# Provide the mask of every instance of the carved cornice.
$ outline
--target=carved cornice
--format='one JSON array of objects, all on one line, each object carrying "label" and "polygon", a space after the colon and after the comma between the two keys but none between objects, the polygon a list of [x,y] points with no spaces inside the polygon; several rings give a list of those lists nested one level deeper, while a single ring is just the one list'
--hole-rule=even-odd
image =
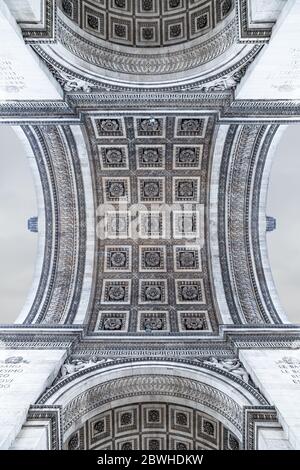
[{"label": "carved cornice", "polygon": [[300,330],[298,326],[299,331],[298,333],[292,332],[290,334],[284,333],[279,334],[274,331],[259,335],[256,331],[252,333],[246,335],[234,334],[228,334],[228,337],[232,343],[235,353],[242,349],[299,349],[300,347]]},{"label": "carved cornice", "polygon": [[222,122],[231,122],[235,121],[238,122],[261,123],[265,122],[272,123],[277,123],[300,122],[300,100],[233,100],[230,106],[222,109],[220,118]]},{"label": "carved cornice", "polygon": [[[156,82],[161,86],[152,85],[150,81],[141,85],[140,79],[136,72],[136,66],[131,69],[135,73],[130,80],[130,75],[125,74],[121,85],[118,76],[116,81],[113,76],[107,75],[107,72],[101,72],[101,68],[93,74],[90,73],[88,68],[79,67],[75,58],[71,65],[63,59],[55,47],[50,48],[37,45],[33,47],[36,52],[45,62],[54,76],[67,92],[81,90],[87,92],[91,90],[112,92],[112,91],[129,93],[133,88],[135,92],[155,92],[159,93],[162,89],[165,92],[187,91],[195,89],[203,92],[212,91],[222,91],[234,88],[240,80],[246,69],[255,58],[261,49],[261,45],[256,45],[249,47],[241,46],[239,53],[233,46],[231,59],[227,62],[225,68],[223,62],[220,58],[214,68],[212,73],[201,73],[201,63],[197,69],[191,68],[192,78],[189,79],[189,72],[179,80],[178,72],[174,72],[173,82],[172,79],[172,73],[165,71],[165,74],[157,74],[157,78]],[[169,57],[169,54],[164,54],[160,60],[165,57]],[[114,57],[111,58],[114,64]],[[136,76],[136,83],[133,81]],[[92,43],[93,47],[96,45]]]},{"label": "carved cornice", "polygon": [[55,122],[60,123],[64,120],[65,121],[78,122],[78,117],[75,115],[73,110],[66,101],[9,101],[3,102],[0,102],[0,122],[5,122],[6,124],[23,123],[29,125],[37,124],[37,119],[39,124]]},{"label": "carved cornice", "polygon": [[34,350],[39,349],[55,349],[71,351],[77,343],[81,337],[81,331],[69,331],[65,328],[63,333],[59,333],[56,331],[48,331],[42,332],[39,330],[24,331],[22,326],[22,331],[17,329],[12,332],[7,331],[4,333],[0,331],[0,343],[2,348],[9,349],[17,349],[21,350],[26,349]]},{"label": "carved cornice", "polygon": [[234,100],[234,94],[232,90],[201,91],[201,85],[199,90],[174,91],[131,91],[122,92],[106,91],[100,92],[96,90],[88,93],[84,93],[78,90],[65,94],[65,101],[51,102],[45,101],[37,102],[0,102],[0,123],[32,125],[38,123],[42,125],[53,124],[59,125],[63,122],[68,125],[81,123],[81,114],[88,112],[95,112],[111,110],[119,112],[138,111],[142,108],[156,110],[160,112],[179,109],[195,113],[204,112],[213,112],[221,124],[243,123],[256,124],[286,124],[300,122],[300,102],[296,100],[266,101],[248,100],[250,101]]},{"label": "carved cornice", "polygon": [[72,107],[81,112],[106,109],[121,110],[138,110],[142,107],[163,109],[188,109],[192,107],[195,110],[202,110],[206,109],[215,112],[218,108],[220,109],[225,106],[229,106],[232,100],[232,93],[229,91],[217,91],[208,93],[196,91],[176,92],[177,93],[167,92],[132,92],[128,91],[125,93],[92,93],[85,95],[76,92],[69,96],[69,101]]},{"label": "carved cornice", "polygon": [[86,336],[84,341],[78,343],[73,353],[80,357],[99,356],[109,358],[159,358],[189,358],[193,357],[204,358],[217,355],[219,357],[233,357],[241,349],[294,349],[300,347],[300,326],[284,325],[238,326],[234,327],[233,325],[221,329],[219,337],[204,338],[198,339],[190,337],[176,337],[176,335],[166,338],[150,338],[144,337],[139,339],[131,337],[122,337],[122,344],[119,339],[110,338],[108,343],[107,339],[98,337]]},{"label": "carved cornice", "polygon": [[[54,394],[59,390],[64,388],[67,385],[85,375],[85,374],[105,372],[106,367],[119,366],[130,364],[136,366],[145,361],[153,362],[153,360],[160,365],[172,365],[189,368],[190,366],[195,367],[207,372],[211,371],[218,374],[219,378],[226,378],[230,380],[234,386],[238,385],[241,388],[247,390],[260,404],[268,404],[268,402],[255,387],[250,384],[249,375],[246,382],[243,375],[247,375],[241,363],[239,363],[239,369],[244,372],[240,374],[233,371],[226,370],[219,365],[229,360],[236,361],[236,357],[232,355],[229,357],[220,355],[215,351],[215,355],[207,357],[199,357],[191,355],[185,359],[177,358],[156,357],[150,358],[137,357],[127,358],[117,358],[98,356],[82,356],[74,353],[68,360],[76,362],[78,361],[86,363],[87,365],[77,371],[71,372],[66,376],[59,376],[55,381],[50,389],[40,399],[41,403],[45,402]],[[216,365],[212,360],[217,359]]]},{"label": "carved cornice", "polygon": [[262,325],[258,326],[244,325],[235,325],[222,326],[219,335],[211,338],[179,337],[175,335],[171,337],[123,337],[121,343],[119,338],[112,338],[98,337],[88,334],[82,325],[59,325],[21,324],[19,325],[0,325],[0,342],[6,349],[41,349],[45,348],[62,349],[72,347],[75,357],[86,357],[99,356],[105,358],[133,358],[148,359],[159,358],[171,359],[175,357],[186,359],[193,357],[200,359],[212,356],[225,357],[234,357],[240,349],[300,349],[300,325]]}]

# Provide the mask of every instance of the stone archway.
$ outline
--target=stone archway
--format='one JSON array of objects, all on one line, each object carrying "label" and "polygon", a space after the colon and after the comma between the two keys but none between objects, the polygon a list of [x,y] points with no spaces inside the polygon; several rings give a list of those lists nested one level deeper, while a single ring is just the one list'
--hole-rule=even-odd
[{"label": "stone archway", "polygon": [[[174,362],[138,361],[120,364],[105,363],[68,375],[57,382],[39,401],[39,406],[52,407],[60,407],[62,424],[62,441],[64,448],[79,449],[121,449],[125,444],[135,449],[149,450],[155,445],[162,449],[175,449],[186,446],[186,449],[224,449],[243,448],[244,408],[266,405],[264,398],[248,384],[230,374],[204,367]],[[177,414],[186,424],[181,425],[176,418]]]},{"label": "stone archway", "polygon": [[[126,400],[118,400],[97,410],[97,414],[85,421],[64,443],[64,449],[69,450],[183,450],[199,449],[204,450],[237,450],[241,448],[241,442],[221,421],[197,409],[197,403],[191,400],[156,395],[151,397],[151,402],[144,396],[139,396]],[[120,404],[115,406],[114,402]],[[119,403],[123,401],[123,406]]]}]

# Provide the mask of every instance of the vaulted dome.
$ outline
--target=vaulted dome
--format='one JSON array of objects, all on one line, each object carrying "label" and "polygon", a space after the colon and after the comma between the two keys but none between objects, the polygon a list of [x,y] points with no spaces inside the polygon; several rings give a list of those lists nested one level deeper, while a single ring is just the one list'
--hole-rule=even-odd
[{"label": "vaulted dome", "polygon": [[43,51],[38,50],[41,56],[61,71],[64,62],[64,73],[68,73],[88,82],[90,86],[129,87],[184,87],[194,82],[205,84],[218,80],[222,76],[231,76],[248,62],[258,52],[254,44],[246,44],[238,42],[238,26],[234,0],[59,0],[59,5],[56,43],[43,46]]},{"label": "vaulted dome", "polygon": [[61,8],[65,15],[78,25],[84,32],[111,43],[131,47],[141,48],[172,46],[194,40],[212,32],[216,26],[224,20],[232,10],[234,1],[230,0],[97,0],[85,1],[81,0],[61,0]]}]

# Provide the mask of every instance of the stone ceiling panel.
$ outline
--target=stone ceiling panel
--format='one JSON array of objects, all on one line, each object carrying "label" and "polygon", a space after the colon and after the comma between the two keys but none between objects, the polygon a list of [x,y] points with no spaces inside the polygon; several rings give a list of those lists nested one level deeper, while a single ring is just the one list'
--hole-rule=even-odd
[{"label": "stone ceiling panel", "polygon": [[87,117],[86,123],[91,145],[94,170],[95,192],[95,203],[98,208],[97,239],[97,268],[95,294],[91,315],[90,328],[95,334],[196,333],[216,331],[218,325],[212,302],[212,295],[210,285],[205,221],[209,163],[212,134],[214,129],[214,118],[207,116],[149,116],[145,115],[129,116],[94,116]]}]

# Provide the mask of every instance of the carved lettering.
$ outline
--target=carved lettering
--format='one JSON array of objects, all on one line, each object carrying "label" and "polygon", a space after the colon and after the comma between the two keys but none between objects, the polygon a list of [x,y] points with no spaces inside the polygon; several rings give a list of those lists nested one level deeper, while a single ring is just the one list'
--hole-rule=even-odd
[{"label": "carved lettering", "polygon": [[25,360],[20,356],[13,356],[6,359],[0,362],[0,390],[2,389],[6,390],[10,388],[16,376],[24,372],[25,368],[25,365],[29,363],[29,362]]},{"label": "carved lettering", "polygon": [[300,384],[300,360],[296,358],[292,357],[284,357],[280,360],[276,361],[276,364],[281,372],[285,377],[285,378],[291,380],[289,381],[295,384]]}]

